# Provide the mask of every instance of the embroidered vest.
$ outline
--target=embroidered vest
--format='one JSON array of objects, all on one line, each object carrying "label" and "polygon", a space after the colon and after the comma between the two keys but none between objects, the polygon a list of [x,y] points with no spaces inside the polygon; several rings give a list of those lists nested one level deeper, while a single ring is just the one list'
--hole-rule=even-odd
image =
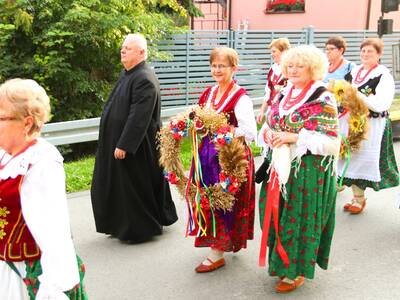
[{"label": "embroidered vest", "polygon": [[[246,94],[246,90],[243,88],[241,88],[235,92],[230,98],[228,103],[224,106],[224,108],[222,112],[226,113],[228,116],[228,123],[237,128],[238,124],[234,111],[234,109],[237,103],[241,97],[242,96]],[[212,87],[208,87],[203,93],[200,97],[198,104],[201,106],[205,106],[210,95]]]},{"label": "embroidered vest", "polygon": [[23,217],[21,208],[20,189],[24,176],[19,174],[16,178],[11,178],[0,180],[0,259],[4,261],[14,261],[35,260],[40,258],[40,250],[27,226]]},{"label": "embroidered vest", "polygon": [[272,78],[274,75],[274,73],[272,67],[271,67],[268,73],[267,78],[267,82],[268,86],[271,91],[269,99],[267,101],[268,105],[272,105],[272,101],[279,92],[275,87],[275,85],[279,85],[280,86],[285,87],[287,83],[287,79],[282,76],[278,82],[274,83],[273,82]]}]

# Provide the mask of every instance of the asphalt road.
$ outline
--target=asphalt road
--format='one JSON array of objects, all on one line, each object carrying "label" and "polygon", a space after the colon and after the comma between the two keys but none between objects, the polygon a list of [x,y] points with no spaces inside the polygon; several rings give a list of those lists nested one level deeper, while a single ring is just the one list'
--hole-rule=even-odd
[{"label": "asphalt road", "polygon": [[[172,299],[176,300],[185,299],[325,299],[400,299],[400,209],[398,208],[400,199],[400,187],[376,192],[367,190],[368,203],[363,214],[351,215],[343,212],[342,205],[352,196],[349,188],[339,194],[337,201],[336,229],[331,254],[330,267],[326,272],[317,267],[315,280],[306,280],[306,284],[289,295],[279,295],[274,292],[275,279],[268,276],[265,269],[258,267],[258,254],[260,242],[260,229],[256,212],[255,240],[249,241],[248,248],[235,254],[226,254],[227,266],[208,274],[196,274],[193,269],[207,255],[207,249],[193,248],[193,238],[184,238],[184,203],[174,190],[174,200],[177,206],[180,219],[176,224],[165,228],[164,234],[147,243],[136,245],[126,245],[95,231],[90,199],[88,192],[69,194],[69,203],[72,230],[77,251],[86,264],[86,287],[91,300]],[[400,141],[395,143],[396,156],[400,163]],[[262,159],[256,158],[258,165]]]}]

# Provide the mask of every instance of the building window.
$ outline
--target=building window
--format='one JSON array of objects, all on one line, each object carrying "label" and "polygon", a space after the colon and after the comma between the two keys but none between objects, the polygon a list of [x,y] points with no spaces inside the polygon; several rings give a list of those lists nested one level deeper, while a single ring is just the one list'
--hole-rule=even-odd
[{"label": "building window", "polygon": [[305,11],[305,0],[267,0],[266,8],[265,13],[304,13]]}]

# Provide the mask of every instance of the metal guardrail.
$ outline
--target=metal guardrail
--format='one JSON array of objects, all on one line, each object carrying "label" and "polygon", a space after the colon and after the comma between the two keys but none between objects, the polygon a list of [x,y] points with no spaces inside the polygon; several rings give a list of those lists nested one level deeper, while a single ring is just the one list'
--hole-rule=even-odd
[{"label": "metal guardrail", "polygon": [[[70,121],[46,124],[42,130],[42,137],[54,145],[64,145],[84,142],[95,141],[98,139],[99,126],[100,118],[93,118],[89,119]],[[181,107],[168,108],[162,109],[161,116],[162,122],[165,123],[172,117],[187,110],[190,106],[179,106]],[[253,105],[256,113],[261,106],[263,97],[259,97],[257,98],[253,98]]]}]

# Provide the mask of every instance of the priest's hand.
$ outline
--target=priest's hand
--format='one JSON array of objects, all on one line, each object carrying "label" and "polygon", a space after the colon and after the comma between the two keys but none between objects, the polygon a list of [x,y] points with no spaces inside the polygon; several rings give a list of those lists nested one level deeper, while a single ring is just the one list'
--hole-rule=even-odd
[{"label": "priest's hand", "polygon": [[122,150],[123,149],[116,148],[114,152],[114,155],[115,159],[124,159],[126,155],[126,151]]}]

